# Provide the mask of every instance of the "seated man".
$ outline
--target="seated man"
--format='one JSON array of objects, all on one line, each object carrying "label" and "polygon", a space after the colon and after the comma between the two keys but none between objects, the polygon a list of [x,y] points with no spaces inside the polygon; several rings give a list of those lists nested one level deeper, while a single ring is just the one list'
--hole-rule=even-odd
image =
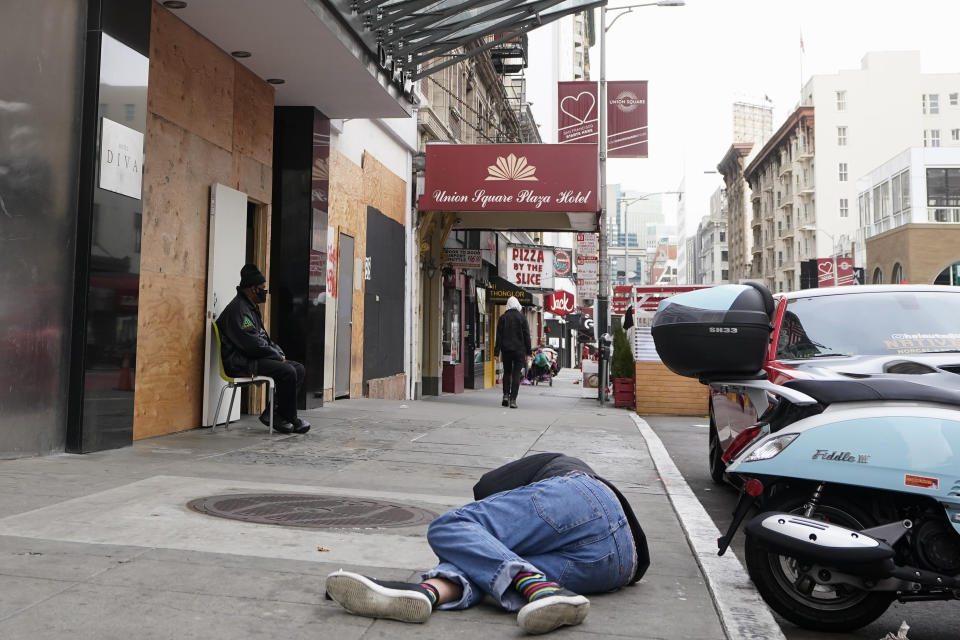
[{"label": "seated man", "polygon": [[581,594],[607,592],[638,581],[650,565],[646,538],[628,502],[612,484],[598,477],[584,461],[558,453],[541,453],[517,460],[485,474],[473,489],[476,501],[445,513],[431,523],[426,538],[441,563],[422,575],[420,583],[388,582],[341,570],[326,577],[327,596],[355,615],[417,623],[425,623],[434,609],[464,609],[478,604],[487,594],[508,611],[518,611],[518,625],[527,633],[538,634],[581,623],[589,611],[589,601]]},{"label": "seated man", "polygon": [[[302,364],[285,358],[283,350],[271,340],[264,328],[258,304],[265,302],[268,291],[265,287],[265,278],[255,264],[247,264],[241,270],[241,280],[235,297],[227,306],[216,320],[222,338],[221,355],[225,371],[229,376],[244,377],[259,375],[268,376],[274,379],[277,411],[272,428],[281,433],[308,433],[311,425],[297,416],[296,394],[303,382],[305,371]],[[271,408],[269,404],[260,417],[261,422],[268,425]]]}]

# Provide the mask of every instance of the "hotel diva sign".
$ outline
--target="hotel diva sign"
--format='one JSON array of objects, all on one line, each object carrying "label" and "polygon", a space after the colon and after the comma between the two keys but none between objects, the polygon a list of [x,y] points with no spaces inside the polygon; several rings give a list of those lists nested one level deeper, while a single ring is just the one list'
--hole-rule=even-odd
[{"label": "hotel diva sign", "polygon": [[430,144],[426,150],[425,193],[420,196],[419,209],[430,211],[595,212],[599,211],[598,196],[599,180],[597,146],[588,144],[516,144],[460,145]]}]

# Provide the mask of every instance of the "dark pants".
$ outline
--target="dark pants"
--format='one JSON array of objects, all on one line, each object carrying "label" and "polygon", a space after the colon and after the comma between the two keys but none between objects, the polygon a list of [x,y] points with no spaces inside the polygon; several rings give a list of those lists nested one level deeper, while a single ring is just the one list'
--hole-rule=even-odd
[{"label": "dark pants", "polygon": [[297,418],[296,395],[302,384],[305,376],[305,369],[302,364],[288,359],[282,362],[277,360],[267,359],[259,359],[256,364],[257,374],[273,378],[275,383],[276,410],[274,415],[275,421],[278,416],[292,422]]},{"label": "dark pants", "polygon": [[521,372],[526,363],[526,359],[525,354],[518,352],[510,352],[504,351],[501,356],[503,367],[503,394],[512,400],[516,400],[518,393],[522,375]]}]

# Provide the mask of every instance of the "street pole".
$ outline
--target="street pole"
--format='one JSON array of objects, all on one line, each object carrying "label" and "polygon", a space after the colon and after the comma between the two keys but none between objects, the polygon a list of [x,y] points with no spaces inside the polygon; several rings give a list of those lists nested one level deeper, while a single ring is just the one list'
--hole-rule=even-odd
[{"label": "street pole", "polygon": [[598,231],[598,291],[596,301],[596,317],[599,353],[598,362],[598,401],[602,407],[606,401],[607,357],[602,338],[608,331],[608,315],[609,301],[608,296],[610,284],[606,221],[607,215],[607,176],[606,172],[607,152],[607,114],[606,53],[607,7],[605,3],[600,9],[600,67],[598,111],[599,137],[600,213]]}]

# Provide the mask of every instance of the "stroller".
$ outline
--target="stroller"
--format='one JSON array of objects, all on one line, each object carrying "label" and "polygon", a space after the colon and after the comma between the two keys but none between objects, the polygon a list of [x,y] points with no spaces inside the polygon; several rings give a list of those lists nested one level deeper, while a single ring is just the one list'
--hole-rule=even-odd
[{"label": "stroller", "polygon": [[532,363],[528,370],[528,377],[535,386],[541,382],[548,382],[552,387],[553,369],[549,357],[544,349],[538,349],[535,353]]}]

